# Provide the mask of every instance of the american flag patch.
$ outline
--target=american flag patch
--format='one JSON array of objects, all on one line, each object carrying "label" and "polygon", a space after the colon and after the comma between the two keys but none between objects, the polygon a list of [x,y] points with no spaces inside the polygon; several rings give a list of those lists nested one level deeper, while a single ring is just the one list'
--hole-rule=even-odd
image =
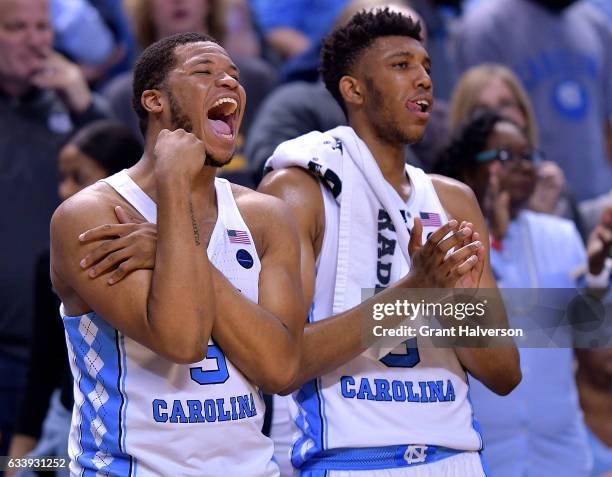
[{"label": "american flag patch", "polygon": [[241,244],[251,244],[250,239],[246,231],[229,229],[228,228],[227,233],[230,243]]},{"label": "american flag patch", "polygon": [[441,225],[440,215],[436,213],[426,212],[420,212],[420,218],[423,226],[441,226],[442,224]]}]

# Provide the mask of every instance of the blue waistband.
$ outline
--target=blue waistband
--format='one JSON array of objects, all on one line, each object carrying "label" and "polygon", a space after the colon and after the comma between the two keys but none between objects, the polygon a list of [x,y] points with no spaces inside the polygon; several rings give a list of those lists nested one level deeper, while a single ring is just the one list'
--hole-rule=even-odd
[{"label": "blue waistband", "polygon": [[299,470],[369,470],[416,466],[441,460],[466,451],[446,448],[437,446],[417,445],[400,445],[394,446],[363,448],[342,448],[323,451],[310,458],[301,466]]}]

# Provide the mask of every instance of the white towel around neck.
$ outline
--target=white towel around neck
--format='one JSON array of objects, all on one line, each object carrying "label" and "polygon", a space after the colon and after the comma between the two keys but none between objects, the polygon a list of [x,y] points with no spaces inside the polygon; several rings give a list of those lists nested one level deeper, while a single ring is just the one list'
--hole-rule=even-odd
[{"label": "white towel around neck", "polygon": [[[365,143],[358,137],[351,127],[340,126],[326,132],[312,132],[280,144],[266,163],[266,171],[297,166],[308,170],[319,176],[331,190],[340,206],[340,214],[336,279],[334,293],[333,313],[337,314],[361,303],[362,299],[362,289],[374,287],[377,282],[376,262],[378,257],[378,210],[384,208],[394,224],[397,245],[403,253],[395,253],[390,282],[396,281],[408,271],[410,261],[408,253],[409,234],[407,226],[398,208],[398,199],[392,197],[393,192]],[[408,225],[412,227],[412,219]]]}]

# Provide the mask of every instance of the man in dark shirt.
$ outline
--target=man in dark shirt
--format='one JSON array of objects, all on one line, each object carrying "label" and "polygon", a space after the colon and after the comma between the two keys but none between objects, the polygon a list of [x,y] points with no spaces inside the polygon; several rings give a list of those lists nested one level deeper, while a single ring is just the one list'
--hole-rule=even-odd
[{"label": "man in dark shirt", "polygon": [[92,95],[79,69],[51,49],[53,36],[49,19],[48,0],[0,0],[0,229],[2,233],[0,250],[0,455],[6,455],[20,392],[23,386],[32,320],[32,303],[35,260],[48,245],[49,223],[52,212],[58,204],[56,176],[56,159],[60,147],[74,130],[85,123],[105,116],[102,107]]}]

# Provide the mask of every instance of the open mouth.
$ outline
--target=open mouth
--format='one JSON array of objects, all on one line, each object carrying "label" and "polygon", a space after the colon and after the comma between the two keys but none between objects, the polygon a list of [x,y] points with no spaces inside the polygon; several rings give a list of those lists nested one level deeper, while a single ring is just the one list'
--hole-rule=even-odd
[{"label": "open mouth", "polygon": [[425,99],[420,99],[415,101],[407,101],[406,106],[411,112],[424,113],[428,113],[431,108],[431,102]]},{"label": "open mouth", "polygon": [[208,111],[207,116],[213,130],[215,134],[226,140],[232,140],[235,136],[234,132],[236,116],[238,112],[238,103],[235,99],[228,97],[222,97],[216,101]]}]

